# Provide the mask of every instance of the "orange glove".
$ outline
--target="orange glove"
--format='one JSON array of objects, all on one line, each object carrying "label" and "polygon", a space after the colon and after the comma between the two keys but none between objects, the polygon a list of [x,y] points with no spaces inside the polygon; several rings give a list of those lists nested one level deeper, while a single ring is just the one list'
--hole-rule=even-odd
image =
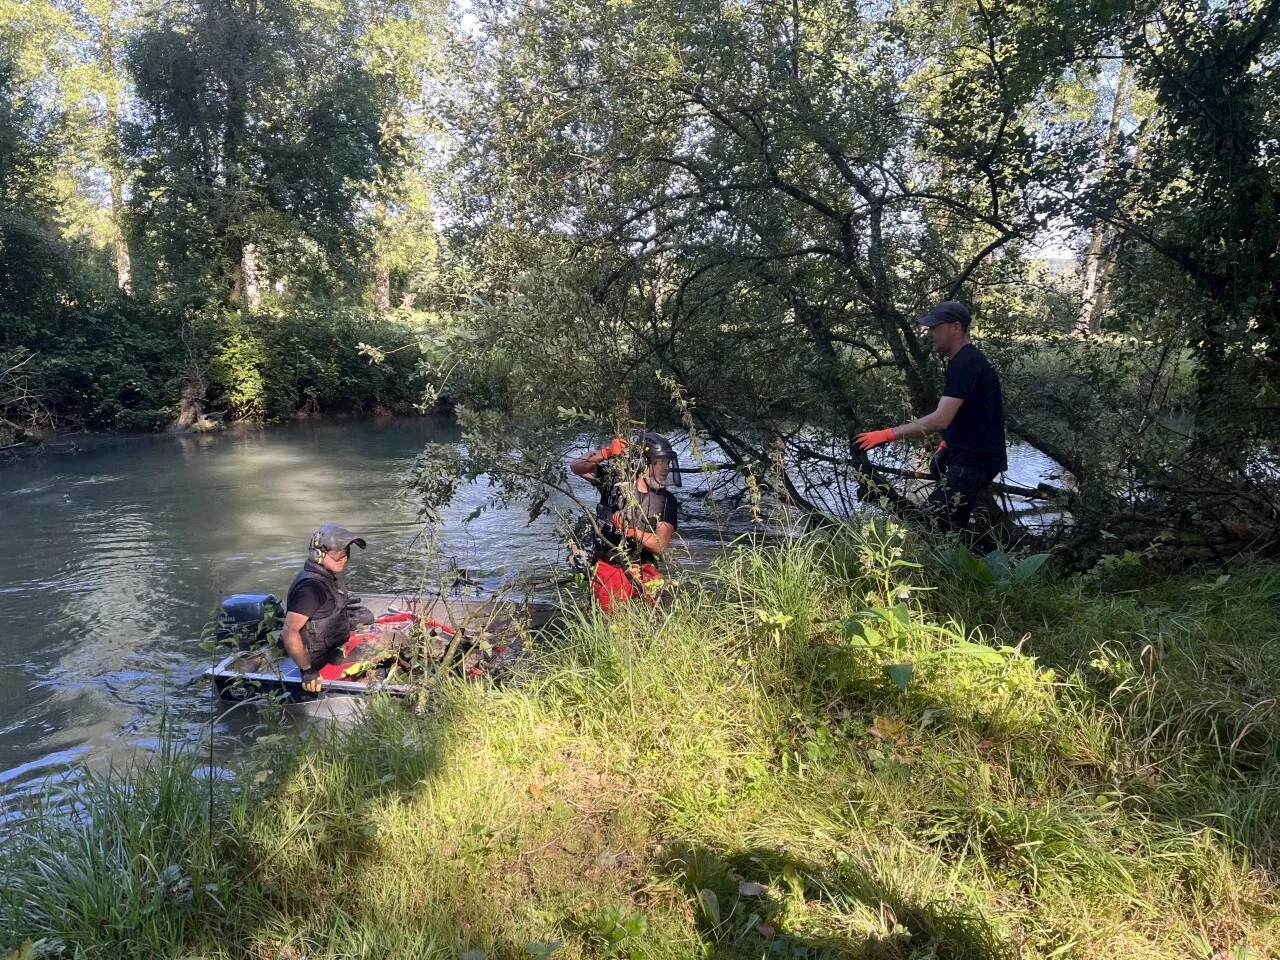
[{"label": "orange glove", "polygon": [[612,522],[613,527],[620,532],[623,536],[634,540],[639,538],[642,535],[643,531],[626,525],[626,520],[623,512],[620,511],[613,513]]},{"label": "orange glove", "polygon": [[618,437],[613,440],[607,445],[601,448],[598,452],[602,459],[612,459],[624,455],[628,448],[628,444],[625,438]]},{"label": "orange glove", "polygon": [[860,450],[865,452],[881,445],[896,440],[893,427],[859,434],[856,438],[856,442]]}]

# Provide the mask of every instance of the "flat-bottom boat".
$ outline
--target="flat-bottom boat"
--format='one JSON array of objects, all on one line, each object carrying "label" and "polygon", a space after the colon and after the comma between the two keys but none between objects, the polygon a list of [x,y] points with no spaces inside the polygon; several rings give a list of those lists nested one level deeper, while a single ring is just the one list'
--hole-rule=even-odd
[{"label": "flat-bottom boat", "polygon": [[222,700],[241,700],[273,694],[289,701],[305,701],[328,695],[360,696],[378,692],[404,697],[415,691],[415,679],[432,670],[456,669],[471,678],[507,669],[519,656],[529,635],[545,629],[560,611],[553,604],[452,598],[421,598],[406,594],[365,594],[358,600],[370,622],[356,628],[337,656],[319,670],[323,686],[320,694],[305,693],[298,667],[270,638],[270,631],[284,620],[279,602],[269,595],[241,594],[225,599],[218,634],[220,641],[237,643],[240,648],[206,672]]}]

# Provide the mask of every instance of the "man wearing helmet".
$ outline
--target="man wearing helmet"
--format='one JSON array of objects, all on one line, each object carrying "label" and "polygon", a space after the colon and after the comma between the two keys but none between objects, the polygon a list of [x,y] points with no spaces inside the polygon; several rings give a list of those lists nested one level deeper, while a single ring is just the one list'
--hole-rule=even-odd
[{"label": "man wearing helmet", "polygon": [[632,444],[618,437],[608,445],[573,461],[569,469],[598,488],[601,497],[596,513],[596,532],[592,570],[592,591],[603,612],[610,613],[614,603],[642,595],[652,603],[664,580],[655,562],[668,547],[678,526],[677,503],[669,488],[681,486],[678,458],[666,436],[647,431]]},{"label": "man wearing helmet", "polygon": [[351,546],[366,547],[366,540],[339,526],[327,524],[313,534],[304,568],[293,581],[287,596],[287,610],[282,635],[283,647],[302,672],[302,689],[309,693],[320,693],[322,686],[318,669],[334,660],[349,637],[352,627],[347,587],[338,577],[346,568]]}]

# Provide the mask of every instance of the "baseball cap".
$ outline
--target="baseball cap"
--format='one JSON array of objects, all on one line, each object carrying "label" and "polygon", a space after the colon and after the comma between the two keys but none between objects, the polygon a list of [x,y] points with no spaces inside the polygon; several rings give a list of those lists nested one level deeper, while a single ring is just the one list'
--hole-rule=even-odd
[{"label": "baseball cap", "polygon": [[972,319],[969,309],[962,303],[952,300],[940,302],[931,312],[917,321],[921,326],[932,327],[949,322],[958,322],[966,329],[970,326]]}]

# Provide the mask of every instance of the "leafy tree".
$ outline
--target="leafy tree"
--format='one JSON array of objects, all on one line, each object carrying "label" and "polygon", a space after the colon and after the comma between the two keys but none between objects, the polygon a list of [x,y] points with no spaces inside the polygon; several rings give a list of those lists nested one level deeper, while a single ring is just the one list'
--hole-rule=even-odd
[{"label": "leafy tree", "polygon": [[378,107],[368,75],[356,54],[352,11],[341,6],[285,0],[199,0],[185,5],[155,4],[146,11],[144,26],[128,53],[142,116],[128,137],[138,174],[132,203],[160,290],[203,290],[239,305],[255,306],[265,278],[285,278],[301,290],[329,291],[351,273],[359,239],[353,225],[362,200],[367,197],[381,154]]},{"label": "leafy tree", "polygon": [[480,8],[486,34],[474,105],[461,122],[459,211],[473,246],[475,286],[497,306],[485,349],[525,344],[524,369],[547,371],[537,395],[562,404],[575,395],[597,411],[644,415],[636,397],[655,398],[654,369],[672,377],[692,399],[694,418],[740,466],[784,460],[780,487],[799,501],[837,509],[848,505],[847,466],[868,467],[851,438],[867,426],[934,408],[941,371],[913,323],[934,301],[957,295],[977,302],[1023,274],[1019,247],[1067,210],[1085,158],[1097,152],[1092,129],[1063,108],[1068,73],[1105,41],[1115,13],[1097,3],[979,3],[974,10],[833,0],[726,8],[718,3],[595,5],[555,0],[534,5],[493,3]]},{"label": "leafy tree", "polygon": [[56,159],[48,129],[53,121],[39,116],[35,105],[15,83],[15,69],[4,48],[0,46],[0,316],[59,299],[67,290],[73,278],[68,253],[58,231],[56,195],[52,185],[52,172]]},{"label": "leafy tree", "polygon": [[441,133],[435,102],[446,68],[446,42],[450,31],[447,5],[439,0],[363,0],[359,8],[363,15],[362,48],[367,71],[375,84],[380,106],[381,157],[374,186],[375,207],[372,220],[373,306],[380,315],[391,311],[396,293],[403,304],[411,307],[431,275],[438,248],[432,203],[432,180],[435,170],[429,153]]}]

